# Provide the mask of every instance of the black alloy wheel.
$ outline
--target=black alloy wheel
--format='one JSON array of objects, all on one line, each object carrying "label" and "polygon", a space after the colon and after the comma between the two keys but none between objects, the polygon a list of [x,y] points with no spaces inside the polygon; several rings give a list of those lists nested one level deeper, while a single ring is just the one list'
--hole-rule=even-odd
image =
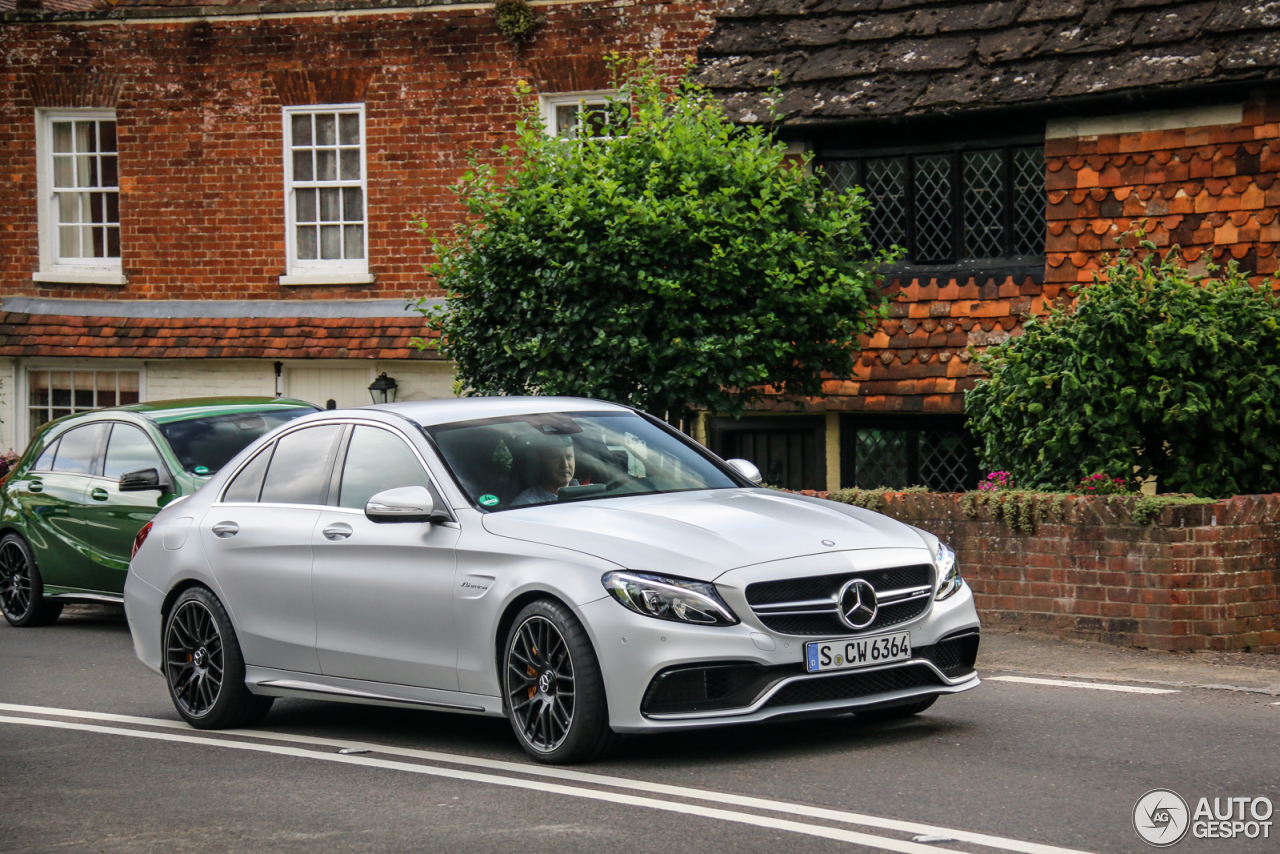
[{"label": "black alloy wheel", "polygon": [[609,727],[604,688],[597,659],[583,628],[570,611],[558,601],[540,600],[525,607],[517,616],[507,638],[504,659],[504,698],[513,728],[523,748],[539,761],[566,764],[599,757],[611,746],[615,735]]},{"label": "black alloy wheel", "polygon": [[28,545],[21,537],[10,533],[0,540],[0,608],[7,622],[16,627],[29,627],[46,625],[56,621],[64,605],[59,602],[51,602],[43,597],[43,582]]},{"label": "black alloy wheel", "polygon": [[214,729],[248,725],[261,719],[272,705],[273,698],[253,695],[244,684],[245,666],[229,617],[219,601],[206,588],[194,587],[183,592],[169,613],[164,634],[164,668],[171,698],[179,714],[195,728]]}]

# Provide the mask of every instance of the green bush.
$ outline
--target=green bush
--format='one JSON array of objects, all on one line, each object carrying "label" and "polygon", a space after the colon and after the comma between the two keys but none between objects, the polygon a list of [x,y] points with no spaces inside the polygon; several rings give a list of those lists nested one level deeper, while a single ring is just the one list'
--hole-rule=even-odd
[{"label": "green bush", "polygon": [[802,397],[822,394],[822,375],[849,376],[860,337],[887,313],[875,270],[892,256],[873,254],[862,232],[867,203],[860,195],[823,190],[820,178],[788,163],[785,146],[761,129],[734,126],[711,94],[687,81],[668,92],[650,65],[630,67],[600,135],[571,141],[547,136],[534,108],[519,128],[519,156],[507,151],[496,165],[475,163],[455,190],[473,216],[434,244],[440,261],[430,269],[449,298],[443,311],[422,310],[442,336],[441,350],[457,364],[460,387],[472,394],[549,394],[587,396],[634,405],[660,415],[690,407],[738,415],[766,390]]},{"label": "green bush", "polygon": [[1161,491],[1213,496],[1280,491],[1280,304],[1268,282],[1256,290],[1234,264],[1224,269],[1210,266],[1204,278],[1190,274],[1169,251],[1162,259],[1150,242],[1142,241],[1143,259],[1125,249],[1094,277],[1093,284],[1081,290],[1074,310],[1054,309],[1047,318],[1027,321],[1023,335],[989,350],[978,359],[990,375],[965,397],[970,428],[981,441],[981,454],[989,467],[1006,469],[1027,488],[1071,489],[1086,475],[1101,472],[1130,484],[1155,475]]}]

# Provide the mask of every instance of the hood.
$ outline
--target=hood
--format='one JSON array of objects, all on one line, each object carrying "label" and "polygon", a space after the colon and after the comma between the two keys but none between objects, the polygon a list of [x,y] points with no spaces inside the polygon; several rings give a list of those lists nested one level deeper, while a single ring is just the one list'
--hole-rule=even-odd
[{"label": "hood", "polygon": [[730,569],[789,558],[851,550],[891,548],[928,548],[918,533],[906,525],[879,514],[844,504],[762,489],[724,489],[660,495],[634,496],[508,510],[483,516],[483,526],[492,534],[588,553],[628,569],[655,572],[709,581]]}]

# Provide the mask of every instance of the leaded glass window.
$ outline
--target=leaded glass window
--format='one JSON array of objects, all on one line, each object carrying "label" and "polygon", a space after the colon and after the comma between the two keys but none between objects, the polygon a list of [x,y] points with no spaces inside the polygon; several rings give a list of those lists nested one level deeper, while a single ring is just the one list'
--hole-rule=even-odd
[{"label": "leaded glass window", "polygon": [[973,489],[978,479],[977,462],[971,439],[964,429],[962,419],[951,417],[893,417],[843,416],[841,426],[841,486],[869,489],[884,487],[895,489],[923,486],[937,492],[957,492]]},{"label": "leaded glass window", "polygon": [[867,233],[873,247],[881,250],[896,245],[907,249],[906,264],[933,265],[1044,254],[1045,239],[1045,198],[1043,145],[974,146],[901,155],[825,158],[818,163],[829,186],[842,189],[860,186],[873,206],[867,220]]}]

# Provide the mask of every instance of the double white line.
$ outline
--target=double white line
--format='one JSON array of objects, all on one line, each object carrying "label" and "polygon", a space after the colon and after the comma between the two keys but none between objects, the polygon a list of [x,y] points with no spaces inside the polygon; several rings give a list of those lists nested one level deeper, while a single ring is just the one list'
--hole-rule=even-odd
[{"label": "double white line", "polygon": [[[216,737],[203,734],[178,721],[66,709],[0,703],[0,710],[28,716],[0,715],[0,724],[35,726],[240,750],[406,772],[651,809],[790,832],[857,844],[870,848],[907,854],[937,854],[938,846],[799,820],[808,819],[904,834],[943,838],[1023,854],[1086,854],[1077,850],[937,826],[772,800],[549,767],[378,744],[254,730],[225,730]],[[408,762],[340,752],[356,750],[419,761]],[[102,723],[118,723],[152,728],[148,730],[107,726]],[[726,806],[792,817],[782,818],[725,808]],[[629,790],[663,798],[628,794]]]}]

